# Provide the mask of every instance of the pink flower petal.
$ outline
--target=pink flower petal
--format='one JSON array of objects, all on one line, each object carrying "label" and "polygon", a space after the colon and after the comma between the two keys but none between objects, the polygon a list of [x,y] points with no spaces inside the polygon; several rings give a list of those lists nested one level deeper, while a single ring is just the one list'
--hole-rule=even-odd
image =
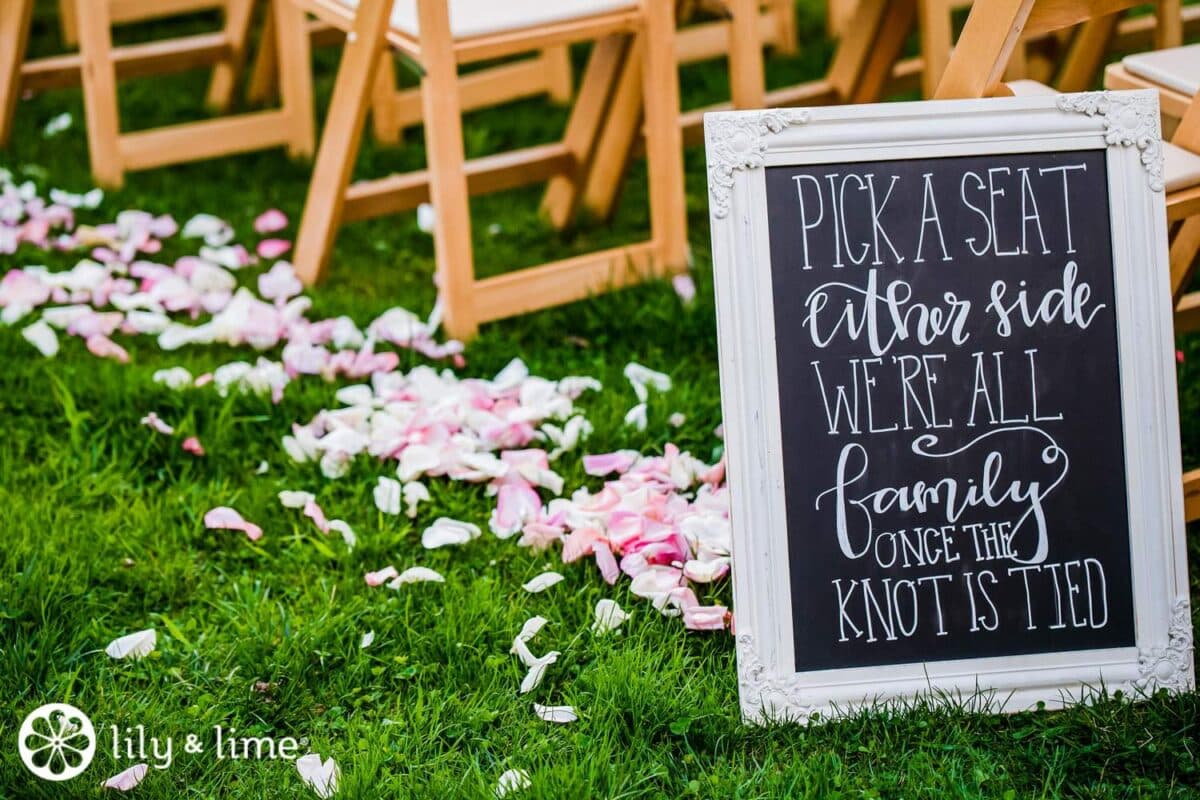
[{"label": "pink flower petal", "polygon": [[728,608],[718,605],[708,606],[696,606],[684,607],[683,616],[685,627],[690,630],[724,630],[729,617]]},{"label": "pink flower petal", "polygon": [[216,507],[207,512],[204,517],[204,523],[207,529],[217,529],[238,530],[244,532],[251,541],[256,541],[262,537],[262,529],[258,526],[243,519],[237,511],[229,507]]},{"label": "pink flower petal", "polygon": [[640,456],[636,451],[619,451],[614,453],[591,455],[584,455],[583,460],[585,472],[590,475],[597,476],[603,476],[613,473],[623,473],[629,470]]},{"label": "pink flower petal", "polygon": [[273,208],[264,212],[255,219],[254,224],[255,231],[260,234],[266,234],[275,233],[286,228],[288,224],[288,219],[285,213],[278,209]]},{"label": "pink flower petal", "polygon": [[139,763],[109,778],[101,784],[101,788],[122,791],[127,791],[131,790],[141,783],[148,771],[148,763]]},{"label": "pink flower petal", "polygon": [[126,350],[104,335],[94,335],[87,338],[86,345],[88,350],[97,357],[113,359],[121,363],[128,363],[129,357]]},{"label": "pink flower petal", "polygon": [[365,581],[368,586],[375,587],[379,586],[394,578],[398,577],[398,573],[394,566],[388,565],[387,567],[373,572],[369,572],[364,575]]},{"label": "pink flower petal", "polygon": [[265,239],[258,243],[256,250],[257,254],[262,258],[267,259],[277,259],[286,253],[291,249],[292,245],[291,241],[282,239]]},{"label": "pink flower petal", "polygon": [[205,457],[205,450],[197,437],[193,436],[185,439],[181,444],[181,448],[186,452],[198,457]]}]

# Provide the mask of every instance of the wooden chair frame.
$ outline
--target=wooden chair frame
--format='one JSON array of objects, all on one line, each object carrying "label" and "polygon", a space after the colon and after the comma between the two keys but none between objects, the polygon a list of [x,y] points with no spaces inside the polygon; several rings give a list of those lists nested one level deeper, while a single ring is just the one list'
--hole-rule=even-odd
[{"label": "wooden chair frame", "polygon": [[[826,77],[773,91],[764,91],[760,30],[756,25],[758,7],[756,0],[724,0],[730,16],[728,28],[732,102],[682,112],[680,122],[685,144],[697,144],[703,136],[702,119],[706,112],[728,109],[871,102],[877,100],[889,83],[916,14],[916,0],[861,0],[855,22],[841,39]],[[623,76],[597,147],[594,167],[584,188],[582,204],[591,216],[608,219],[615,207],[629,162],[641,150],[638,125],[641,118],[642,96],[634,76]]]},{"label": "wooden chair frame", "polygon": [[[297,6],[348,33],[294,254],[297,271],[308,284],[323,276],[337,231],[342,222],[398,212],[430,200],[437,211],[434,239],[438,283],[445,308],[445,326],[450,335],[468,339],[481,323],[576,300],[653,275],[682,271],[687,265],[686,223],[680,134],[677,123],[678,89],[674,60],[666,49],[645,44],[669,39],[673,31],[673,13],[669,3],[647,0],[629,8],[527,29],[453,39],[446,0],[417,0],[420,37],[411,37],[389,27],[390,0],[361,0],[355,14],[334,0],[295,0]],[[646,114],[651,226],[650,240],[479,280],[475,277],[470,229],[469,196],[549,180],[547,195],[558,209],[571,209],[589,169],[600,123],[609,108],[618,77],[625,62],[639,63],[644,86],[659,100]],[[596,41],[563,141],[467,161],[464,155],[457,65],[587,40]],[[411,58],[425,70],[421,86],[428,168],[419,172],[349,185],[380,61],[387,46]],[[561,226],[571,215],[551,219]]]},{"label": "wooden chair frame", "polygon": [[[141,44],[110,48],[118,76],[124,78],[164,74],[213,65],[214,70],[205,105],[216,111],[226,111],[232,102],[235,85],[243,63],[250,29],[252,0],[111,0],[110,19],[113,24],[124,24],[207,10],[224,10],[225,24],[219,31]],[[51,90],[79,86],[82,81],[83,56],[77,52],[25,61],[25,56],[35,0],[1,0],[5,8],[0,14],[0,147],[6,146],[10,137],[16,103],[22,92]],[[64,43],[72,47],[79,43],[75,0],[59,0],[60,27]]]},{"label": "wooden chair frame", "polygon": [[[1137,4],[1137,0],[982,0],[974,6],[936,92],[937,99],[984,97],[1007,93],[1001,81],[1009,59],[1021,35],[1035,36],[1115,14]],[[1171,244],[1171,283],[1176,301],[1181,300],[1195,266],[1195,256],[1200,244],[1200,185],[1169,194],[1166,198],[1168,225],[1179,223]],[[1193,99],[1172,143],[1200,152],[1200,99]],[[1200,469],[1184,472],[1182,478],[1186,521],[1200,520]],[[1176,329],[1187,322],[1188,309],[1177,306],[1175,314]],[[1200,296],[1196,296],[1196,317],[1200,325]],[[1190,261],[1183,258],[1186,251],[1191,253]]]},{"label": "wooden chair frame", "polygon": [[[545,95],[553,102],[567,104],[572,96],[573,73],[568,46],[562,45],[542,50],[525,59],[460,76],[460,105],[464,111],[481,109],[523,98]],[[393,53],[384,52],[373,90],[371,115],[373,136],[378,143],[398,144],[405,129],[419,124],[422,119],[422,103],[419,89],[399,89]],[[252,101],[263,102],[277,94],[276,77],[278,73],[273,16],[268,14],[264,22],[263,42],[254,61],[247,95]],[[319,19],[308,22],[313,47],[340,45],[344,43],[344,31]]]},{"label": "wooden chair frame", "polygon": [[[310,156],[315,138],[311,79],[300,78],[311,72],[303,14],[282,0],[272,0],[280,42],[288,42],[287,48],[281,46],[279,68],[283,98],[279,109],[247,113],[129,133],[120,133],[117,94],[118,61],[111,37],[114,10],[130,0],[76,0],[76,15],[83,68],[83,87],[89,149],[94,177],[101,186],[120,187],[127,172],[285,145],[291,156]],[[247,26],[253,0],[225,0],[231,16],[236,8],[238,19],[226,23]]]}]

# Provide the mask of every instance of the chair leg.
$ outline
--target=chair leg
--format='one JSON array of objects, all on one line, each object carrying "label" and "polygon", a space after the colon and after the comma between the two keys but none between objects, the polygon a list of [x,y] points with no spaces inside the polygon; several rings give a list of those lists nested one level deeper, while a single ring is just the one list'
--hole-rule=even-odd
[{"label": "chair leg", "polygon": [[[338,72],[324,132],[314,167],[294,253],[294,265],[299,276],[306,284],[314,283],[323,277],[344,209],[346,191],[360,146],[370,94],[380,56],[384,46],[392,0],[360,0],[351,37],[347,37]],[[276,0],[277,23],[284,28],[281,12],[290,0]]]},{"label": "chair leg", "polygon": [[629,161],[642,117],[642,65],[645,42],[637,37],[630,47],[620,72],[608,111],[603,121],[592,162],[584,184],[582,204],[589,214],[599,219],[608,219],[612,215]]},{"label": "chair leg", "polygon": [[437,284],[444,304],[446,332],[459,340],[470,338],[476,334],[478,317],[474,304],[474,273],[469,204],[469,190],[464,169],[465,160],[461,112],[458,95],[458,74],[446,0],[417,0],[421,50],[425,72],[421,85],[431,202],[437,214],[434,232]]},{"label": "chair leg", "polygon": [[1173,300],[1177,303],[1188,290],[1196,268],[1197,257],[1200,252],[1200,217],[1191,217],[1182,222],[1171,241],[1169,254],[1170,274]]},{"label": "chair leg", "polygon": [[726,0],[730,15],[728,57],[732,99],[734,107],[740,109],[762,108],[765,104],[765,78],[763,66],[763,45],[759,33],[759,0]]},{"label": "chair leg", "polygon": [[645,131],[651,226],[659,257],[656,269],[659,274],[686,270],[688,259],[686,207],[678,77],[678,69],[672,48],[660,47],[658,43],[671,40],[675,29],[672,5],[652,0],[642,0],[645,19],[643,58],[643,96],[653,101],[644,103]]},{"label": "chair leg", "polygon": [[772,0],[770,4],[770,12],[774,18],[776,35],[773,45],[777,53],[785,55],[795,55],[798,51],[798,35],[796,13],[796,8],[794,0]]},{"label": "chair leg", "polygon": [[1090,88],[1103,63],[1105,54],[1116,30],[1121,14],[1115,13],[1091,19],[1081,25],[1077,31],[1060,72],[1056,86],[1063,93],[1084,91]]},{"label": "chair leg", "polygon": [[892,74],[893,68],[903,50],[904,44],[916,21],[916,0],[887,0],[886,9],[877,37],[861,70],[858,83],[851,96],[852,102],[859,103],[877,102]]},{"label": "chair leg", "polygon": [[1185,511],[1185,522],[1192,522],[1200,518],[1200,469],[1195,469],[1183,473],[1183,484]]},{"label": "chair leg", "polygon": [[547,95],[552,102],[565,105],[571,101],[573,92],[573,74],[568,45],[557,45],[545,49],[540,53],[539,57],[546,76]]},{"label": "chair leg", "polygon": [[1184,36],[1183,31],[1182,4],[1180,0],[1158,0],[1156,7],[1155,50],[1178,47],[1182,45]]},{"label": "chair leg", "polygon": [[293,158],[311,157],[315,147],[315,115],[312,78],[311,45],[304,12],[289,0],[271,0],[276,21],[276,45],[278,56],[278,76],[282,107],[289,115],[289,137],[287,152]]},{"label": "chair leg", "polygon": [[210,109],[223,112],[228,111],[232,104],[237,82],[240,76],[245,60],[247,44],[250,32],[254,0],[225,0],[225,19],[224,32],[230,47],[229,56],[215,65],[207,94],[206,104]]},{"label": "chair leg", "polygon": [[0,14],[0,148],[7,147],[11,136],[13,120],[21,91],[21,67],[24,60],[32,18],[34,0],[17,0],[10,2],[5,14]]},{"label": "chair leg", "polygon": [[394,61],[390,51],[384,50],[372,90],[372,104],[371,113],[373,137],[377,143],[391,145],[399,144],[403,130],[403,126],[396,112],[396,103],[398,91]]},{"label": "chair leg", "polygon": [[563,141],[574,157],[574,167],[571,174],[558,174],[549,181],[542,202],[541,211],[555,228],[564,228],[574,215],[583,187],[584,181],[590,172],[599,133],[630,44],[629,36],[613,35],[596,42],[584,72],[578,96],[568,122]]},{"label": "chair leg", "polygon": [[271,99],[277,93],[278,57],[276,42],[277,34],[273,2],[267,4],[260,35],[259,46],[253,62],[246,92],[248,103],[261,104]]},{"label": "chair leg", "polygon": [[951,4],[943,0],[919,0],[919,24],[921,43],[921,51],[924,65],[922,76],[922,97],[929,98],[933,97],[949,59],[953,43]]},{"label": "chair leg", "polygon": [[89,153],[93,175],[98,185],[108,188],[120,188],[124,180],[124,166],[120,150],[120,136],[115,67],[111,54],[111,21],[108,3],[91,0],[76,0],[76,11],[79,29],[82,83]]},{"label": "chair leg", "polygon": [[78,45],[78,25],[75,13],[74,0],[59,0],[58,5],[61,40],[65,46],[73,48]]}]

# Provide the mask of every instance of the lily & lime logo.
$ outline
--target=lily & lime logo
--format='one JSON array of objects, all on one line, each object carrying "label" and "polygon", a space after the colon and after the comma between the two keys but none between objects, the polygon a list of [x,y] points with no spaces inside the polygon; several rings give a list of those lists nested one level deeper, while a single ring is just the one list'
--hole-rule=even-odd
[{"label": "lily & lime logo", "polygon": [[50,703],[35,709],[24,720],[18,732],[18,750],[24,764],[36,777],[49,781],[66,781],[84,772],[92,761],[96,748],[96,733],[89,717],[74,706],[63,703]]}]

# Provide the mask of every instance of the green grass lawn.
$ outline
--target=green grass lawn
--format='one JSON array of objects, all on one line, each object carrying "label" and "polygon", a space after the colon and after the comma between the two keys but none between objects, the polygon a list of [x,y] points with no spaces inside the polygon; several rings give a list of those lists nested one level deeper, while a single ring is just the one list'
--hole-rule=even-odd
[{"label": "green grass lawn", "polygon": [[[376,512],[370,489],[391,467],[360,458],[347,477],[333,482],[285,457],[280,438],[332,403],[336,386],[311,378],[292,383],[282,402],[204,391],[174,393],[150,381],[154,370],[180,364],[197,373],[252,354],[215,346],[164,353],[143,337],[129,340],[132,362],[125,366],[91,357],[78,339],[65,337],[57,359],[42,359],[21,337],[18,329],[0,329],[0,798],[97,797],[99,781],[123,768],[103,746],[86,776],[60,786],[36,781],[23,769],[13,745],[21,718],[43,702],[71,701],[104,725],[134,726],[177,739],[174,765],[151,773],[132,796],[144,798],[286,798],[314,796],[285,761],[223,761],[180,753],[183,736],[221,726],[249,735],[293,736],[341,765],[343,798],[490,797],[500,773],[516,767],[531,774],[530,798],[1027,797],[1180,797],[1200,795],[1200,700],[1195,694],[1000,717],[924,708],[901,714],[866,713],[832,725],[753,728],[740,725],[733,643],[729,635],[689,633],[629,593],[627,580],[608,588],[590,564],[560,565],[554,553],[539,555],[488,535],[459,549],[421,550],[421,524],[440,514],[485,524],[493,503],[479,487],[430,479],[433,499],[416,523]],[[707,461],[715,457],[720,411],[703,152],[686,153],[689,223],[700,297],[685,311],[668,284],[658,283],[486,327],[468,349],[465,375],[489,377],[519,354],[539,376],[594,375],[606,385],[579,403],[595,427],[587,453],[629,448],[656,454],[669,441]],[[255,215],[276,205],[298,220],[309,168],[270,152],[137,174],[83,221],[103,223],[127,207],[172,214],[181,221],[202,210],[225,217],[247,238]],[[313,318],[347,313],[362,325],[395,304],[426,313],[432,304],[432,243],[411,214],[348,227],[339,238],[330,279],[314,292]],[[635,236],[645,227],[644,172],[636,165],[615,222],[558,235],[538,221],[537,188],[474,201],[476,254],[481,273],[493,273]],[[90,189],[79,92],[58,90],[20,103],[16,138],[0,164],[47,187]],[[565,111],[533,100],[471,116],[466,139],[471,154],[552,139],[565,120]],[[122,96],[126,126],[141,127],[195,118],[206,76],[198,73],[131,83]],[[524,670],[507,650],[523,622],[536,613],[550,620],[536,647],[563,651],[536,695],[517,695]],[[358,531],[359,546],[350,554],[275,500],[281,489],[306,489]],[[804,56],[770,61],[771,82],[779,85],[821,73],[828,56],[819,9],[806,2],[802,16]],[[630,359],[670,373],[675,388],[651,399],[649,428],[641,434],[621,424],[634,398],[620,371]],[[1185,462],[1200,461],[1200,346],[1189,339],[1180,371]],[[387,565],[427,564],[448,579],[395,592],[365,586],[362,573]],[[418,130],[398,149],[365,148],[359,173],[375,176],[421,163]],[[203,529],[202,515],[217,505],[231,505],[266,529],[261,543]],[[140,662],[110,661],[102,649],[115,636],[148,627],[159,630],[158,649]],[[209,456],[198,460],[138,423],[151,410],[202,438]],[[620,635],[597,639],[589,631],[595,602],[610,596],[633,614]],[[700,67],[683,73],[686,103],[718,99],[724,91],[723,69]],[[531,700],[575,705],[582,719],[572,725],[551,726],[531,714]],[[0,271],[43,261],[67,269],[79,256],[27,250],[0,259]],[[551,567],[568,579],[544,594],[528,595],[520,584]],[[39,53],[57,48],[54,19],[42,10],[32,46]],[[569,486],[588,485],[578,451],[558,462]],[[327,100],[337,54],[317,56],[320,99]],[[52,139],[42,135],[45,122],[66,110],[75,126]],[[722,580],[709,599],[729,603],[730,585]],[[688,416],[678,431],[665,422],[675,410]],[[367,629],[377,634],[371,649],[358,647]],[[401,368],[424,362],[407,354]],[[1195,534],[1189,555],[1200,561]]]}]

